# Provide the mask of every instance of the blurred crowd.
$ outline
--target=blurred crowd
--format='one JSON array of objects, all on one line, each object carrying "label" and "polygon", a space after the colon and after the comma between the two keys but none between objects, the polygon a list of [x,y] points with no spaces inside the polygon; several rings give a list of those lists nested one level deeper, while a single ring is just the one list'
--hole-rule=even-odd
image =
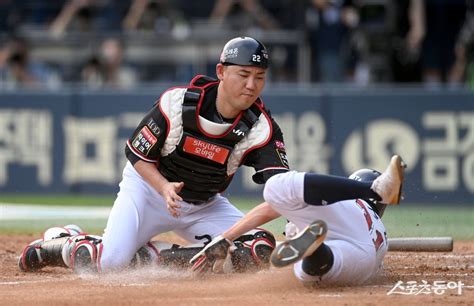
[{"label": "blurred crowd", "polygon": [[[202,0],[196,1],[174,0],[22,0],[0,0],[0,88],[16,88],[20,86],[35,88],[58,88],[67,83],[78,83],[89,88],[130,88],[142,82],[170,81],[184,82],[195,73],[213,73],[211,63],[205,68],[209,71],[193,71],[192,64],[182,60],[181,64],[134,62],[128,51],[135,37],[143,37],[142,43],[157,41],[170,36],[167,45],[179,45],[186,41],[192,43],[193,31],[198,27],[208,26],[210,35],[217,29],[222,32],[250,34],[266,43],[266,37],[273,37],[269,46],[273,61],[270,76],[270,82],[294,82],[301,81],[299,60],[306,59],[305,64],[309,72],[306,81],[325,83],[351,83],[363,85],[382,83],[420,84],[430,87],[474,87],[474,0]],[[86,57],[79,47],[73,65],[66,65],[61,58],[39,52],[46,39],[48,50],[73,37],[90,50]],[[300,43],[278,43],[278,37],[286,38],[287,33],[300,33]],[[308,57],[300,57],[302,45]],[[38,36],[43,40],[43,44],[38,44]]]}]

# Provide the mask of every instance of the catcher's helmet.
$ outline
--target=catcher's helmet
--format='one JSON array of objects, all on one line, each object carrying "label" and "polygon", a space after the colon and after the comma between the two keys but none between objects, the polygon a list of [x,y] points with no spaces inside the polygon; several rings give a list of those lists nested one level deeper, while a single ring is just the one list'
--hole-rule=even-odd
[{"label": "catcher's helmet", "polygon": [[374,181],[377,177],[381,175],[382,174],[378,171],[371,169],[359,169],[351,174],[349,177],[351,179],[358,181],[366,182],[370,182]]},{"label": "catcher's helmet", "polygon": [[268,66],[268,53],[266,47],[262,43],[257,40],[253,38],[247,37],[239,37],[232,39],[226,43],[222,51],[220,58],[220,62],[225,65],[229,65],[252,66],[260,67],[266,69]]}]

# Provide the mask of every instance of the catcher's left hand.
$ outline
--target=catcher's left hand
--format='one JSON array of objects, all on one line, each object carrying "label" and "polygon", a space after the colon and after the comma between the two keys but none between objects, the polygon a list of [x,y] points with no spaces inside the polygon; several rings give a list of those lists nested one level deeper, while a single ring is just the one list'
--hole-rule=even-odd
[{"label": "catcher's left hand", "polygon": [[230,251],[231,251],[232,242],[220,235],[216,237],[209,243],[198,253],[190,260],[192,267],[191,269],[192,271],[200,274],[208,272],[221,273],[226,273],[230,272],[232,268]]}]

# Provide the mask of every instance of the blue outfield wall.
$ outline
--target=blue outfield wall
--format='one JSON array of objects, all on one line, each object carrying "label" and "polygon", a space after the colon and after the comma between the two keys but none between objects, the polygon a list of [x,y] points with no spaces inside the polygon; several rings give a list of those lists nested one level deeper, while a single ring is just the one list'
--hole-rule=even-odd
[{"label": "blue outfield wall", "polygon": [[[346,176],[355,169],[367,167],[383,170],[392,154],[396,152],[404,157],[408,165],[405,186],[406,202],[474,204],[474,93],[451,91],[400,90],[396,89],[357,91],[303,91],[276,89],[263,94],[264,101],[283,130],[290,164],[293,169]],[[41,92],[0,93],[0,202],[2,193],[65,193],[69,192],[90,193],[112,193],[117,191],[124,162],[124,144],[142,117],[165,88],[150,90],[123,92],[96,92],[66,91],[61,93]],[[261,187],[251,182],[252,168],[241,168],[225,194],[239,196],[261,196]]]}]

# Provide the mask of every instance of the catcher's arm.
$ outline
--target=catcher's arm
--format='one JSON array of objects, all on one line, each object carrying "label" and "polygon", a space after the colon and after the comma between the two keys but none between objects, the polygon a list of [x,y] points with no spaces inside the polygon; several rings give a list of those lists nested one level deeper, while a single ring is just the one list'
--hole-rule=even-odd
[{"label": "catcher's arm", "polygon": [[230,256],[231,248],[233,245],[232,241],[247,232],[280,216],[268,203],[264,202],[254,208],[235,224],[221,235],[217,236],[190,260],[193,271],[201,273],[211,270],[213,272],[227,272],[228,269],[224,266],[230,261]]}]

